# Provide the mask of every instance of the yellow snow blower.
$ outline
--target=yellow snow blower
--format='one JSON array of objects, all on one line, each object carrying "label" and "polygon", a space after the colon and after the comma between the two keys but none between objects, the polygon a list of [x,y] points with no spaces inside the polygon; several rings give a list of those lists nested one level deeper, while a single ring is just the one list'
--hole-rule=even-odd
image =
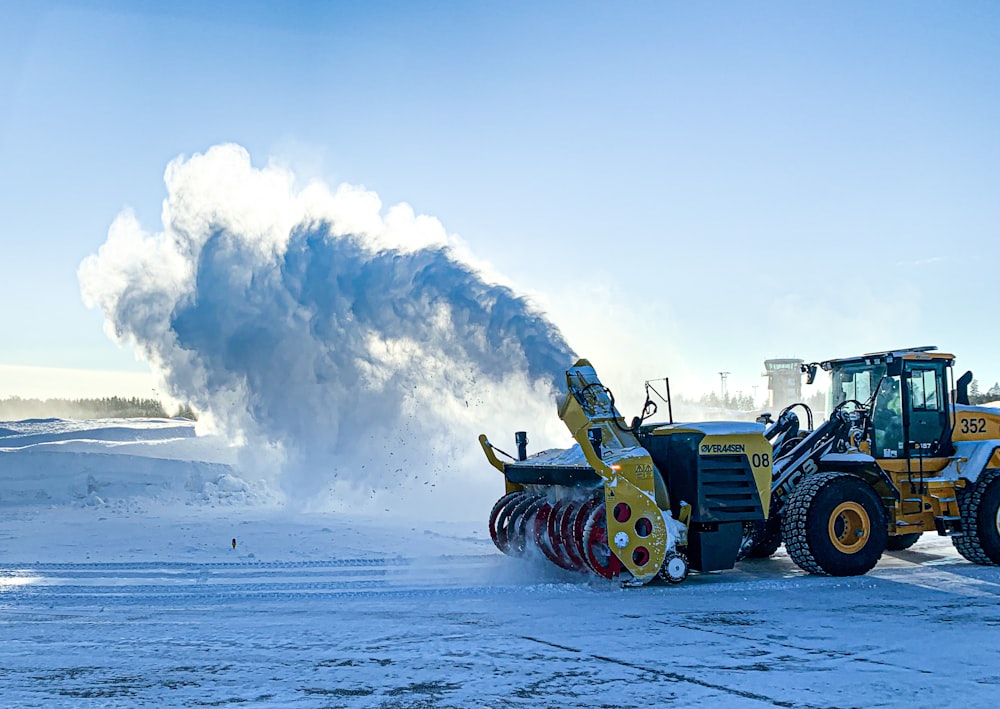
[{"label": "yellow snow blower", "polygon": [[[677,584],[686,578],[690,567],[702,571],[730,569],[751,544],[750,531],[763,527],[769,508],[771,477],[771,446],[763,434],[764,425],[749,423],[648,424],[639,416],[628,425],[616,408],[611,392],[601,383],[588,360],[580,360],[566,372],[567,392],[559,401],[558,413],[577,443],[570,449],[545,451],[528,457],[526,432],[516,433],[517,457],[506,455],[483,435],[478,438],[490,463],[505,475],[506,493],[493,507],[489,523],[491,536],[501,552],[519,556],[534,548],[561,568],[591,572],[601,577],[638,585],[658,579]],[[645,415],[656,411],[647,395]],[[502,462],[497,453],[510,459]]]}]

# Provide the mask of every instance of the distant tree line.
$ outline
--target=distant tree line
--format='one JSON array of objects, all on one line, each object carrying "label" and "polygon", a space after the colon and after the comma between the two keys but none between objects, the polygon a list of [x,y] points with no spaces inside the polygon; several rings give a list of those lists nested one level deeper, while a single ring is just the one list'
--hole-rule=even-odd
[{"label": "distant tree line", "polygon": [[981,392],[980,386],[977,380],[973,379],[968,388],[969,403],[975,405],[989,402],[1000,401],[1000,382],[994,383],[985,393]]},{"label": "distant tree line", "polygon": [[707,407],[727,409],[741,411],[752,411],[758,408],[755,404],[752,395],[745,395],[738,392],[735,396],[728,393],[723,397],[713,391],[709,393],[702,395],[698,401],[700,405]]},{"label": "distant tree line", "polygon": [[[693,409],[718,409],[720,413],[724,411],[739,412],[750,412],[760,410],[759,406],[755,406],[751,396],[742,394],[721,396],[715,392],[704,394],[698,397],[694,397],[674,392],[670,397],[674,406],[685,411]],[[662,413],[666,413],[665,404],[660,401],[656,401]]]},{"label": "distant tree line", "polygon": [[[14,396],[0,400],[0,419],[7,420],[34,418],[96,419],[109,418],[167,418],[171,416],[159,400],[146,398],[117,396],[100,398],[62,399],[28,399]],[[183,404],[173,416],[196,420],[197,416],[190,405]]]}]

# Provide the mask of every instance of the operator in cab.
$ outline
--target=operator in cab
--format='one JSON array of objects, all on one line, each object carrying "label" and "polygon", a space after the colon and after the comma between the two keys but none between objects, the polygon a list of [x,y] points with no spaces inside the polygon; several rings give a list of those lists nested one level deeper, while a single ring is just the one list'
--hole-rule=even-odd
[{"label": "operator in cab", "polygon": [[876,457],[885,458],[898,458],[903,450],[902,411],[899,380],[899,376],[885,376],[881,382],[872,414],[872,420],[876,435],[875,446]]}]

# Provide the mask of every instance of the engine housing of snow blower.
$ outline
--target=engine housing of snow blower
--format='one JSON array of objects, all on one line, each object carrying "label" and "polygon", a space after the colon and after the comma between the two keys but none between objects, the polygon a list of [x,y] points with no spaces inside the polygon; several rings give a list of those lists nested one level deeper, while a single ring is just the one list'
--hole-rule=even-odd
[{"label": "engine housing of snow blower", "polygon": [[506,494],[496,503],[490,517],[490,532],[496,545],[507,554],[522,555],[534,548],[562,568],[592,572],[606,578],[641,584],[658,577],[673,583],[684,580],[690,565],[701,571],[732,569],[745,542],[744,529],[767,518],[771,479],[770,448],[760,424],[726,423],[627,425],[615,407],[613,398],[587,360],[580,360],[566,372],[567,392],[559,401],[558,413],[577,443],[570,449],[545,451],[528,457],[524,432],[517,435],[518,458],[501,462],[485,434],[479,440],[490,463],[505,475]]},{"label": "engine housing of snow blower", "polygon": [[684,504],[689,505],[687,554],[693,568],[702,571],[732,569],[739,553],[747,523],[766,519],[770,500],[771,446],[764,437],[760,424],[732,422],[707,422],[703,423],[650,426],[641,428],[637,439],[648,450],[670,493],[670,511],[680,517]]}]

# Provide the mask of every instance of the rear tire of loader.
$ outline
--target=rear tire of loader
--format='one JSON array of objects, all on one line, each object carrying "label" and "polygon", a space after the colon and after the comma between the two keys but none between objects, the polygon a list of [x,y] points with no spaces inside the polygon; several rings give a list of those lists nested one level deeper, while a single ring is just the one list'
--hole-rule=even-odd
[{"label": "rear tire of loader", "polygon": [[985,470],[975,483],[959,490],[957,497],[963,525],[964,534],[951,537],[955,548],[967,560],[980,565],[1000,565],[1000,470]]},{"label": "rear tire of loader", "polygon": [[910,533],[906,534],[900,534],[888,537],[887,546],[887,551],[900,551],[908,549],[914,545],[921,538],[921,533]]},{"label": "rear tire of loader", "polygon": [[858,477],[845,473],[829,472],[807,476],[789,498],[783,511],[782,534],[787,552],[798,566],[809,573],[836,576],[851,576],[865,574],[874,567],[886,548],[888,537],[885,512],[880,498],[868,484]]}]

